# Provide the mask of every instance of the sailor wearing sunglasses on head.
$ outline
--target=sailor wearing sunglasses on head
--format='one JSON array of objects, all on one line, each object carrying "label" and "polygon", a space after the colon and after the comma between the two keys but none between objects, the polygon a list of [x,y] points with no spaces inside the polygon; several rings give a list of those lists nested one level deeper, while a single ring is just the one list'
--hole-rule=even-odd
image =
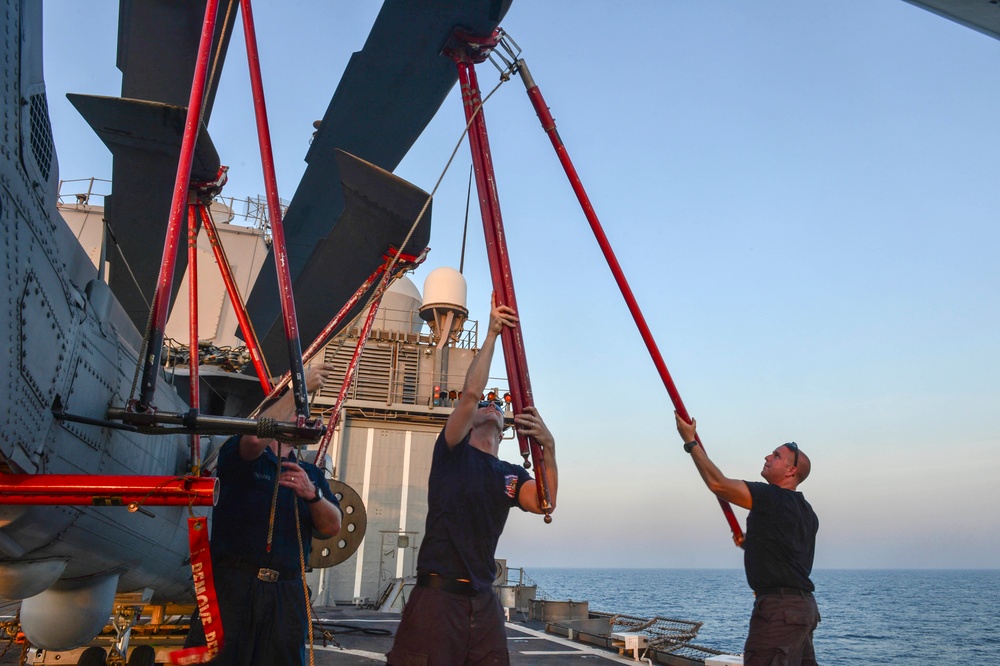
[{"label": "sailor wearing sunglasses on head", "polygon": [[813,644],[813,633],[820,619],[810,578],[813,563],[818,520],[814,511],[797,487],[809,474],[811,467],[810,458],[793,442],[785,443],[766,456],[761,475],[767,483],[744,481],[726,477],[708,457],[696,436],[696,421],[686,422],[675,412],[677,429],[701,476],[710,490],[718,497],[750,511],[747,518],[747,531],[744,539],[733,538],[744,551],[744,564],[748,583],[756,597],[744,649],[743,664],[749,666],[809,666],[817,664]]},{"label": "sailor wearing sunglasses on head", "polygon": [[[482,345],[467,372],[462,392],[435,446],[429,480],[426,532],[418,557],[418,581],[405,606],[388,663],[397,666],[417,665],[509,664],[503,609],[491,588],[495,578],[495,551],[510,509],[514,506],[531,513],[542,513],[534,480],[524,467],[499,460],[497,456],[504,427],[504,405],[502,400],[477,401],[485,389],[497,338],[504,327],[513,327],[518,320],[511,307],[492,304],[490,325]],[[551,502],[555,507],[558,481],[553,437],[535,407],[528,407],[513,419],[519,432],[532,438],[542,449],[547,465],[546,476]]]}]

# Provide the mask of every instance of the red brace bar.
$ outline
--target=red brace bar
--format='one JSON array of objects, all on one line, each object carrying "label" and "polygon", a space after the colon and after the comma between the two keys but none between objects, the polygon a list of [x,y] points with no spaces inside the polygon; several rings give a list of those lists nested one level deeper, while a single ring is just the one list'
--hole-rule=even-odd
[{"label": "red brace bar", "polygon": [[[334,431],[339,421],[340,414],[350,386],[353,382],[360,358],[372,329],[376,315],[381,303],[381,296],[372,302],[367,317],[360,333],[358,341],[350,362],[345,372],[342,383],[335,406],[330,415],[329,423],[318,447],[315,460],[317,465],[322,466],[324,458]],[[379,290],[383,292],[390,282],[391,275],[387,272],[382,275]]]},{"label": "red brace bar", "polygon": [[298,327],[287,251],[284,234],[264,95],[255,28],[250,0],[241,0],[241,7],[259,143],[264,175],[267,203],[271,225],[274,254],[281,300],[284,327],[297,416],[301,420],[309,420],[309,407]]},{"label": "red brace bar", "polygon": [[4,504],[21,505],[67,505],[126,506],[130,504],[157,506],[214,506],[218,496],[218,479],[207,477],[80,475],[30,474],[0,474],[0,495]]},{"label": "red brace bar", "polygon": [[[517,305],[488,138],[474,63],[481,62],[496,43],[498,32],[487,38],[476,38],[456,31],[445,53],[456,62],[466,118],[469,125],[469,140],[482,215],[493,288],[498,303],[506,305],[517,311]],[[515,414],[523,413],[525,407],[534,406],[521,328],[518,323],[513,327],[504,327],[501,336],[507,375]],[[550,523],[552,507],[547,480],[547,467],[541,447],[518,431],[518,440],[526,468],[529,452],[535,468],[535,478],[539,501],[546,523]]]},{"label": "red brace bar", "polygon": [[[529,98],[538,116],[544,130],[549,137],[598,243],[603,253],[662,380],[677,412],[689,424],[691,419],[676,387],[612,248],[558,132],[553,118],[524,61],[518,60],[515,68],[521,76]],[[719,497],[720,506],[735,538],[742,537],[743,533],[729,503]]]},{"label": "red brace bar", "polygon": [[224,283],[246,343],[247,349],[264,393],[268,394],[271,390],[270,373],[260,349],[260,345],[232,270],[227,256],[219,238],[218,232],[210,213],[210,209],[206,205],[199,202],[199,209],[203,226],[212,248],[218,266],[222,275]]},{"label": "red brace bar", "polygon": [[151,308],[151,327],[146,353],[142,361],[142,373],[138,400],[130,401],[130,411],[149,413],[154,410],[152,403],[171,297],[178,247],[188,196],[195,146],[200,127],[210,53],[218,7],[218,0],[210,0],[206,3],[205,18],[203,24],[173,192],[171,208],[157,285]]},{"label": "red brace bar", "polygon": [[[398,252],[395,248],[391,248],[383,255],[384,263],[378,266],[373,272],[359,287],[303,353],[303,363],[309,363],[317,353],[325,347],[343,320],[375,282],[395,260],[396,264],[393,276],[420,265],[425,259],[430,248],[425,249],[418,256]],[[277,381],[267,394],[267,398],[260,404],[267,405],[272,400],[278,397],[291,380],[291,373],[287,372]],[[379,301],[390,283],[383,281],[373,294],[372,301]],[[262,408],[258,407],[251,416],[256,416]]]}]

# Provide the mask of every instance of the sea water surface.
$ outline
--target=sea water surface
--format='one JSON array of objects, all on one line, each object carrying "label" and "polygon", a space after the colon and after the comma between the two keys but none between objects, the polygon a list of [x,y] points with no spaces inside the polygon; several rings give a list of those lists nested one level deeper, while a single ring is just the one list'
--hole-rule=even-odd
[{"label": "sea water surface", "polygon": [[[823,666],[874,665],[926,666],[941,664],[1000,665],[1000,570],[816,570],[812,577],[822,620],[814,636],[818,660]],[[525,568],[525,573],[539,585],[539,598],[587,600],[591,610],[650,617],[656,616],[704,622],[695,643],[735,654],[741,653],[754,600],[741,569],[611,569]]]}]

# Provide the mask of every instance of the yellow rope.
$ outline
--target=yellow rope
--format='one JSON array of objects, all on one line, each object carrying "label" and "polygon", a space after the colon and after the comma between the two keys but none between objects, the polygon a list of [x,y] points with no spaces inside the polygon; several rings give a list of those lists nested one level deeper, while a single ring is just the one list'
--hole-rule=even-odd
[{"label": "yellow rope", "polygon": [[[306,580],[306,570],[300,520],[298,508],[298,498],[296,495],[295,500],[294,511],[297,541],[299,554],[300,570],[304,599],[304,603],[307,614],[307,619],[309,643],[309,662],[310,666],[315,666],[314,642],[312,622],[316,618],[314,609],[312,605]],[[298,457],[298,451],[296,450],[295,462],[299,462]]]},{"label": "yellow rope", "polygon": [[279,487],[278,479],[281,471],[281,456],[280,458],[281,446],[279,442],[278,447],[278,458],[271,506],[270,510],[268,530],[266,546],[266,552],[270,553],[273,536]]}]

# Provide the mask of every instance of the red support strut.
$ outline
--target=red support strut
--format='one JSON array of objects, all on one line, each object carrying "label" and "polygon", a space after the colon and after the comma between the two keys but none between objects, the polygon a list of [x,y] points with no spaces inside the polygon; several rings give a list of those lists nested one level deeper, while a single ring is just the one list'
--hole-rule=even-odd
[{"label": "red support strut", "polygon": [[241,0],[241,8],[260,149],[261,154],[269,216],[271,223],[275,264],[277,272],[286,340],[296,411],[300,421],[309,419],[309,408],[298,328],[294,302],[287,250],[283,230],[282,218],[276,180],[255,30],[250,0]]},{"label": "red support strut", "polygon": [[[690,424],[691,419],[669,372],[623,272],[566,149],[556,129],[555,122],[523,59],[516,62],[516,70],[521,76],[532,104],[546,133],[549,137],[598,243],[612,272],[637,327],[677,412],[683,420]],[[729,503],[719,497],[719,502],[734,537],[742,538],[743,533]]]},{"label": "red support strut", "polygon": [[249,354],[265,396],[272,390],[270,380],[270,374],[260,348],[260,344],[253,328],[243,299],[241,295],[226,254],[219,238],[218,232],[207,206],[202,203],[199,208],[203,226],[210,243],[238,321],[240,329],[243,333]]},{"label": "red support strut", "polygon": [[178,247],[188,195],[195,146],[200,127],[209,59],[218,9],[218,0],[208,0],[201,35],[173,192],[171,208],[157,285],[151,308],[151,325],[146,352],[142,362],[142,373],[138,400],[130,404],[130,411],[142,413],[154,411],[152,403],[171,297]]},{"label": "red support strut", "polygon": [[211,477],[197,477],[86,475],[28,474],[0,474],[0,493],[4,504],[33,505],[78,505],[111,506],[145,505],[156,506],[214,506],[218,495],[218,479]]},{"label": "red support strut", "polygon": [[[344,402],[360,361],[360,357],[372,329],[377,312],[381,302],[381,298],[376,298],[371,305],[365,322],[359,335],[359,339],[347,369],[346,369],[338,397],[330,416],[329,423],[317,449],[315,464],[322,467],[322,462],[328,448],[334,430],[339,420],[339,416]],[[384,273],[379,286],[380,291],[384,291],[388,285],[391,277],[388,273]]]},{"label": "red support strut", "polygon": [[[330,340],[334,332],[346,316],[355,306],[374,283],[389,267],[392,263],[396,261],[396,269],[394,275],[413,268],[423,262],[429,249],[424,250],[420,255],[412,255],[400,253],[394,248],[390,247],[383,257],[384,261],[359,287],[303,353],[303,362],[308,363]],[[278,396],[289,383],[291,376],[290,372],[286,372],[274,385],[270,390],[266,391],[267,397],[261,404],[266,405]],[[389,283],[384,280],[373,293],[373,300],[379,300]],[[252,416],[256,416],[260,410],[259,406]]]},{"label": "red support strut", "polygon": [[[189,292],[189,406],[200,411],[200,379],[199,375],[200,357],[200,349],[198,331],[198,292],[197,247],[199,226],[197,209],[201,204],[195,199],[188,206],[188,268]],[[190,466],[192,475],[199,476],[201,467],[200,435],[194,432],[191,436],[190,453]]]},{"label": "red support strut", "polygon": [[[473,63],[481,62],[496,43],[497,32],[486,40],[456,32],[445,53],[456,61],[466,119],[469,124],[469,140],[482,215],[493,288],[497,303],[506,305],[517,311],[517,306],[488,137],[482,109],[481,95]],[[513,327],[504,327],[501,336],[507,373],[515,414],[523,413],[525,407],[534,406],[521,328],[518,323]],[[535,468],[535,478],[539,501],[547,523],[551,522],[552,506],[547,483],[547,467],[541,447],[529,438],[517,432],[519,444],[527,468],[529,452]]]}]

